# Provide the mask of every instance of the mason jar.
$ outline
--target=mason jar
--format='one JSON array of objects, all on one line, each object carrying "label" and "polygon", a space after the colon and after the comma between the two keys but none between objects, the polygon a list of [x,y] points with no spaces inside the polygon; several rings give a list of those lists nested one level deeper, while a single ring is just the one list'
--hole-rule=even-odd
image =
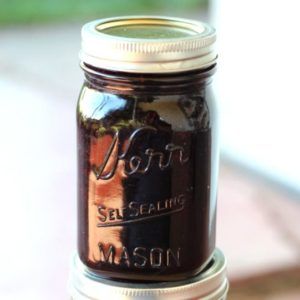
[{"label": "mason jar", "polygon": [[81,66],[84,72],[85,79],[79,98],[77,109],[78,158],[78,253],[81,261],[90,271],[104,278],[133,281],[154,282],[183,280],[194,276],[206,267],[212,257],[215,247],[216,203],[217,194],[218,152],[216,105],[211,86],[212,78],[216,68],[215,30],[204,23],[179,18],[135,16],[97,20],[85,25],[82,30]]}]

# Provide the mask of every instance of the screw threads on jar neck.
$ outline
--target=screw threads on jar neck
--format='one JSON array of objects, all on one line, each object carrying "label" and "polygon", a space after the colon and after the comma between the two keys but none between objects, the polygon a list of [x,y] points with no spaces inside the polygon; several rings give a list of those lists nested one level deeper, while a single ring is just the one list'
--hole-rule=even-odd
[{"label": "screw threads on jar neck", "polygon": [[96,68],[87,64],[81,63],[81,66],[85,73],[86,81],[94,87],[101,90],[106,89],[119,91],[138,94],[139,92],[144,93],[148,91],[151,95],[158,94],[169,93],[172,91],[177,94],[184,93],[188,90],[195,89],[199,85],[208,84],[211,82],[211,78],[214,74],[216,70],[216,64],[204,69],[185,72],[166,74],[146,74],[128,73],[116,71],[110,71],[103,69]]}]

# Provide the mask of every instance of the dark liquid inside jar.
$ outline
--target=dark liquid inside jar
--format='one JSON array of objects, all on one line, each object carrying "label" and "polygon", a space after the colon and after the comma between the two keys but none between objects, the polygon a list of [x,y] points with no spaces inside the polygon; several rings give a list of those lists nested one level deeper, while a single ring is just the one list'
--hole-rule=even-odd
[{"label": "dark liquid inside jar", "polygon": [[83,263],[100,276],[116,279],[136,281],[170,281],[186,279],[198,273],[208,264],[215,247],[216,188],[218,159],[217,152],[217,133],[215,115],[215,105],[210,86],[211,79],[215,66],[200,70],[170,74],[133,74],[101,70],[88,65],[83,65],[86,79],[80,95],[77,110],[78,144],[78,252]]}]

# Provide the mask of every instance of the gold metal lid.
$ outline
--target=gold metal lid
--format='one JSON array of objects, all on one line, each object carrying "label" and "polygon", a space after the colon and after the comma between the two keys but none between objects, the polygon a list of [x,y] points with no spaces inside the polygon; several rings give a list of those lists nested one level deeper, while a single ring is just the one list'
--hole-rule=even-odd
[{"label": "gold metal lid", "polygon": [[127,17],[119,17],[96,20],[83,26],[82,31],[82,48],[80,54],[81,61],[87,64],[100,68],[112,70],[136,73],[166,73],[179,72],[197,69],[205,68],[215,63],[216,59],[215,44],[216,37],[215,30],[207,24],[197,21],[179,18],[152,16],[129,16]]},{"label": "gold metal lid", "polygon": [[69,283],[69,291],[73,300],[98,300],[102,299],[127,300],[179,300],[195,299],[210,300],[225,300],[228,290],[229,285],[226,276],[226,261],[221,251],[216,249],[213,256],[211,264],[207,269],[196,276],[183,281],[156,283],[131,283],[104,279],[93,273],[81,262],[77,255],[73,259],[71,266],[71,271]]}]

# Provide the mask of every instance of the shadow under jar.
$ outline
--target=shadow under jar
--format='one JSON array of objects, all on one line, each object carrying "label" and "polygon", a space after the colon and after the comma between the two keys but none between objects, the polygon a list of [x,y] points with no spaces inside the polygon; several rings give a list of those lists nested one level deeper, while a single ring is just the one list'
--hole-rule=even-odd
[{"label": "shadow under jar", "polygon": [[[145,45],[148,40],[163,45],[182,41],[181,33],[187,36],[187,45],[189,40],[210,38],[210,42],[214,43],[214,31],[202,23],[192,22],[194,27],[186,29],[187,20],[181,19],[133,17],[103,20],[90,23],[83,28],[83,49],[81,57],[85,80],[79,99],[77,109],[78,156],[78,251],[81,261],[95,274],[109,278],[136,281],[170,281],[181,280],[194,276],[207,266],[215,249],[216,197],[218,160],[216,107],[211,88],[211,77],[215,70],[215,55],[204,63],[179,65],[177,60],[172,66],[166,57],[155,60],[151,54],[139,46],[142,56],[137,63],[133,55],[129,55],[131,48],[115,46],[127,42]],[[98,41],[112,53],[107,53],[102,49],[96,58],[91,54]],[[205,51],[200,46],[199,56],[203,58]],[[196,53],[188,53],[193,61]],[[151,56],[151,62],[144,63],[142,59],[146,60]],[[121,56],[127,55],[126,64]],[[112,55],[121,49],[120,55]],[[198,34],[195,26],[200,27]],[[160,27],[163,35],[160,39]],[[166,51],[166,46],[159,51]],[[128,38],[123,39],[125,32]],[[154,54],[159,52],[157,47]],[[168,68],[163,65],[169,63]]]}]

